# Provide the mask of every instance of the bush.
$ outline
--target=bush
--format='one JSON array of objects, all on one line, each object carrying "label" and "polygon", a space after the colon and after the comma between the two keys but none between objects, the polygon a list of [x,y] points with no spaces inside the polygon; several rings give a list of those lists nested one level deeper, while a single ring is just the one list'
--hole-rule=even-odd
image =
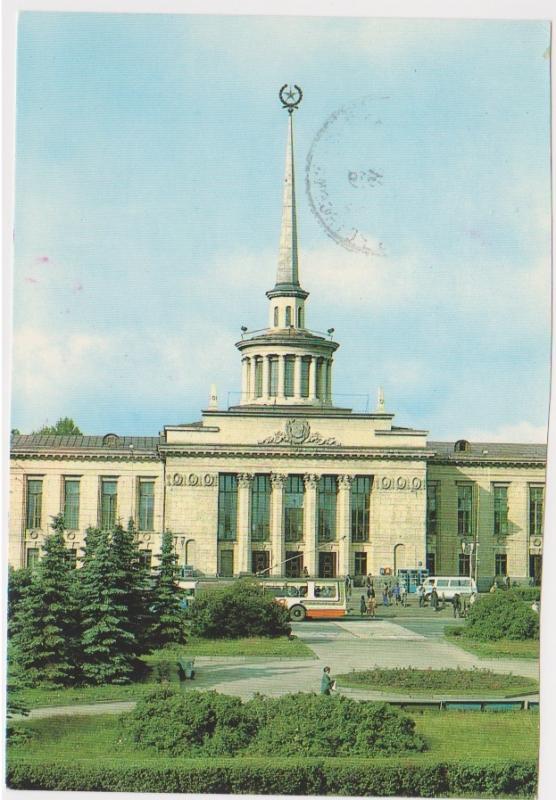
[{"label": "bush", "polygon": [[291,631],[287,610],[268,595],[264,594],[262,587],[252,581],[241,580],[229,586],[213,590],[197,598],[192,605],[190,613],[192,635],[204,638],[237,638],[255,636],[264,636],[273,637],[289,635]]},{"label": "bush", "polygon": [[531,602],[536,601],[540,601],[541,597],[541,588],[538,586],[518,586],[510,589],[509,592],[517,597],[522,600]]},{"label": "bush", "polygon": [[486,797],[503,796],[534,797],[537,783],[537,766],[534,760],[514,760],[468,764],[462,762],[425,764],[358,762],[346,759],[291,759],[287,762],[242,763],[241,759],[212,761],[156,766],[86,764],[39,762],[24,759],[8,766],[7,785],[13,789],[69,791],[103,791],[173,793],[295,795],[386,796],[399,795],[408,797],[457,796]]},{"label": "bush", "polygon": [[485,641],[492,641],[504,638],[515,640],[539,639],[539,614],[535,613],[514,591],[498,592],[481,597],[471,606],[465,627],[465,632],[469,637]]},{"label": "bush", "polygon": [[487,669],[473,669],[447,668],[439,670],[408,668],[375,668],[370,670],[356,671],[337,676],[338,682],[350,686],[362,686],[380,689],[389,688],[408,690],[486,690],[522,689],[530,684],[532,690],[537,687],[537,682],[529,678],[505,673],[499,674]]}]

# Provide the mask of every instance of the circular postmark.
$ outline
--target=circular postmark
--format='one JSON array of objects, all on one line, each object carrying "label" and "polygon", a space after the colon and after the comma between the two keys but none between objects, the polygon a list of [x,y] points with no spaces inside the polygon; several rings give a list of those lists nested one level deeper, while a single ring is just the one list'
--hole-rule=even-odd
[{"label": "circular postmark", "polygon": [[374,209],[378,208],[378,196],[384,183],[384,172],[374,162],[376,155],[373,151],[373,131],[379,130],[383,123],[380,110],[387,97],[372,97],[368,96],[341,107],[329,116],[316,134],[307,156],[305,172],[306,191],[311,211],[328,236],[347,250],[371,256],[387,256],[385,245],[370,229]]}]

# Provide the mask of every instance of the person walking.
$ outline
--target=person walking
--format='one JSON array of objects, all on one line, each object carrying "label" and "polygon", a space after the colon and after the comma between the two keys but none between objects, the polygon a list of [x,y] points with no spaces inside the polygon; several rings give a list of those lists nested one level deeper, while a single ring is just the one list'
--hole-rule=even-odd
[{"label": "person walking", "polygon": [[401,597],[399,583],[396,582],[396,583],[393,588],[392,592],[394,599],[395,604],[397,607],[400,603],[400,595]]},{"label": "person walking", "polygon": [[383,590],[383,605],[388,608],[389,602],[388,587],[385,583]]},{"label": "person walking", "polygon": [[407,607],[407,598],[408,596],[406,584],[404,582],[401,587],[400,592],[401,603],[402,607]]},{"label": "person walking", "polygon": [[438,611],[439,601],[439,597],[437,592],[436,587],[433,587],[430,598],[431,602],[431,606],[434,610],[436,612]]},{"label": "person walking", "polygon": [[452,603],[453,605],[453,614],[454,618],[459,618],[460,616],[460,611],[461,607],[460,602],[460,597],[459,593],[455,593],[453,599]]},{"label": "person walking", "polygon": [[416,593],[417,595],[419,608],[423,608],[424,606],[425,597],[424,588],[422,584],[419,584],[416,589]]},{"label": "person walking", "polygon": [[362,616],[367,614],[367,603],[365,597],[366,596],[362,594],[360,600],[360,613]]},{"label": "person walking", "polygon": [[376,606],[376,600],[374,596],[374,595],[370,597],[369,598],[367,604],[367,611],[368,615],[372,618],[375,618]]},{"label": "person walking", "polygon": [[330,695],[332,690],[334,681],[331,677],[330,672],[330,666],[325,666],[323,670],[323,674],[321,680],[320,693],[326,695]]},{"label": "person walking", "polygon": [[351,577],[348,572],[345,578],[346,597],[351,597],[352,591],[352,581]]},{"label": "person walking", "polygon": [[370,597],[373,591],[372,587],[371,586],[367,586],[366,594],[368,599]]}]

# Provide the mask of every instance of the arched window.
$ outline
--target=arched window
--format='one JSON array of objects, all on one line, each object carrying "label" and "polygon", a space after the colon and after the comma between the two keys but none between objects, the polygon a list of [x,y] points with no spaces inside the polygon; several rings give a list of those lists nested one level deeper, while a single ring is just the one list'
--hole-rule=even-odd
[{"label": "arched window", "polygon": [[297,310],[297,327],[302,329],[303,325],[302,308],[300,305]]},{"label": "arched window", "polygon": [[286,327],[290,327],[292,323],[292,317],[291,312],[292,310],[290,306],[287,306],[286,308],[285,321],[285,325]]},{"label": "arched window", "polygon": [[454,451],[457,452],[464,452],[469,450],[470,449],[470,445],[468,441],[463,439],[457,441],[454,446]]},{"label": "arched window", "polygon": [[275,307],[274,308],[274,327],[278,327],[279,319],[279,310],[277,306]]}]

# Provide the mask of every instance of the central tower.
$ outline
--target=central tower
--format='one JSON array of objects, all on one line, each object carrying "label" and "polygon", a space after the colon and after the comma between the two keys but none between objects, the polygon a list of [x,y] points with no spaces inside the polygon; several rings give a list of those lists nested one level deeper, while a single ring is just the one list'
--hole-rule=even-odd
[{"label": "central tower", "polygon": [[293,116],[302,98],[302,90],[297,86],[284,85],[278,93],[283,107],[288,113],[288,125],[281,230],[277,273],[274,287],[265,293],[269,301],[268,328],[253,334],[245,333],[241,341],[235,344],[242,354],[242,378],[241,405],[270,406],[308,406],[319,407],[332,406],[332,356],[339,345],[331,339],[306,328],[305,303],[309,293],[302,288],[299,281],[298,247],[295,183]]}]

